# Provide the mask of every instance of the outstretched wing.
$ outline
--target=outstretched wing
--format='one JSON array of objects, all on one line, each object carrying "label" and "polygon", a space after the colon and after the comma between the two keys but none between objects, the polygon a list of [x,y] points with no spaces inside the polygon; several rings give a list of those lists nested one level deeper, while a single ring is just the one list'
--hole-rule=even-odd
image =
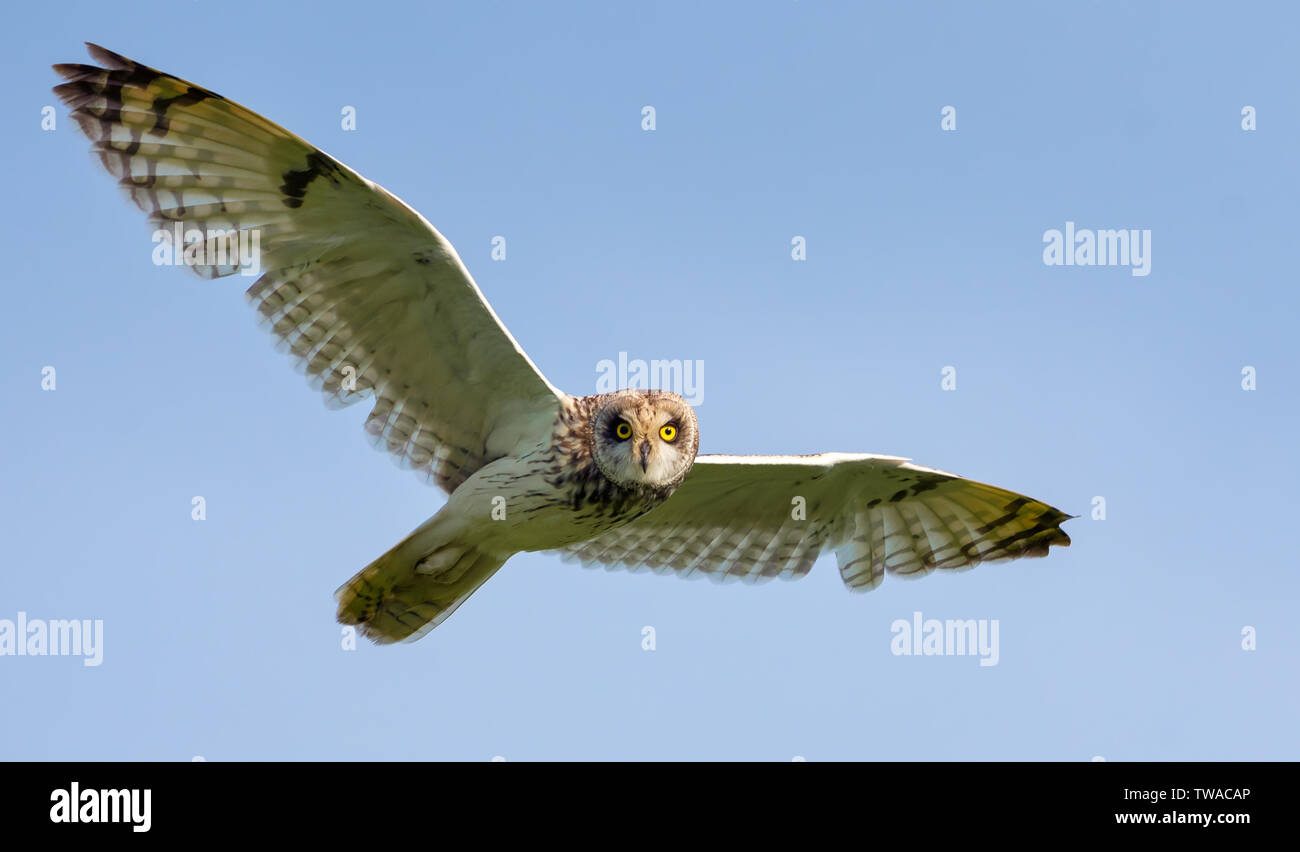
[{"label": "outstretched wing", "polygon": [[[229,276],[253,267],[252,248],[263,273],[246,293],[268,326],[334,408],[373,394],[375,402],[365,426],[375,442],[449,492],[489,461],[503,456],[553,421],[561,394],[539,372],[498,320],[451,245],[422,216],[387,191],[269,120],[212,92],[90,44],[88,48],[100,65],[62,64],[53,67],[67,81],[54,89],[93,144],[92,150],[158,230],[202,231],[205,244],[191,250],[192,269],[205,277]],[[222,246],[213,232],[240,231],[250,257],[232,258],[238,240]]]},{"label": "outstretched wing", "polygon": [[754,583],[775,577],[790,579],[806,574],[823,551],[835,551],[843,581],[851,590],[864,591],[878,586],[886,572],[908,577],[920,577],[936,569],[965,569],[984,562],[1045,555],[1051,545],[1069,546],[1070,540],[1059,525],[1070,517],[1049,505],[1012,492],[914,464],[898,457],[831,453],[808,456],[700,456],[678,491],[662,505],[634,521],[564,550],[565,556],[588,564]]}]

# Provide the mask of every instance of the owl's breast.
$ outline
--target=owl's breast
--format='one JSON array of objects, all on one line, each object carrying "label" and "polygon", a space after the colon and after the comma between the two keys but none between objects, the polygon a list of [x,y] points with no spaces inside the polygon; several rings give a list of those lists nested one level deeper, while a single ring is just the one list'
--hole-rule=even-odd
[{"label": "owl's breast", "polygon": [[495,541],[502,551],[529,551],[553,549],[585,541],[615,527],[626,524],[658,506],[672,494],[673,488],[625,488],[608,481],[594,464],[573,466],[571,457],[540,448],[521,457],[497,459],[474,474],[454,492],[449,503],[452,511],[480,529],[484,536]]},{"label": "owl's breast", "polygon": [[593,463],[575,471],[561,464],[549,465],[543,476],[550,491],[550,499],[544,513],[555,530],[564,530],[565,544],[580,542],[632,521],[664,502],[674,490],[645,487],[631,488],[618,485],[606,478]]}]

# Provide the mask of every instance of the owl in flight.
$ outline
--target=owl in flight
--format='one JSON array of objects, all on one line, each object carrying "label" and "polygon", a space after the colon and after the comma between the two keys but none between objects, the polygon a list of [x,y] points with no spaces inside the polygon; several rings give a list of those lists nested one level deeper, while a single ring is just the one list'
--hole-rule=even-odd
[{"label": "owl in flight", "polygon": [[[199,229],[212,244],[212,231],[257,233],[262,273],[246,293],[264,321],[333,408],[374,396],[365,428],[376,443],[450,495],[442,509],[337,590],[338,618],[379,643],[418,639],[445,619],[518,551],[556,550],[583,563],[750,583],[803,576],[823,552],[833,549],[843,581],[854,592],[875,588],[887,572],[907,577],[1013,558],[1046,555],[1051,545],[1070,545],[1059,524],[1071,517],[1037,500],[889,456],[837,453],[803,456],[698,456],[697,416],[682,397],[656,389],[571,397],[550,384],[504,328],[449,242],[423,217],[392,194],[276,124],[218,94],[89,44],[97,65],[59,64],[53,68],[65,81],[54,89],[121,188],[158,229]],[[232,257],[212,251],[194,254],[191,268],[205,277],[231,276],[240,269]]]}]

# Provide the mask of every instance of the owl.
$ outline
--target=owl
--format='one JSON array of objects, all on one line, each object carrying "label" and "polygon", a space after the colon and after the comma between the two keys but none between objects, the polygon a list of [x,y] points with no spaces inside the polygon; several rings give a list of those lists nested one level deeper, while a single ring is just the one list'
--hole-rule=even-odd
[{"label": "owl", "polygon": [[837,453],[800,456],[700,455],[697,416],[683,397],[661,390],[626,390],[582,397],[563,393],[547,380],[504,328],[449,242],[423,217],[392,194],[278,125],[213,92],[89,44],[96,65],[55,64],[64,82],[54,89],[122,190],[162,233],[176,233],[186,267],[207,278],[257,273],[247,295],[262,320],[332,407],[373,399],[364,427],[374,443],[447,493],[447,501],[434,515],[346,582],[336,593],[338,619],[379,643],[418,639],[446,619],[514,554],[525,551],[554,551],[585,564],[749,583],[802,577],[823,553],[834,552],[843,583],[854,592],[875,588],[887,573],[909,578],[1019,557],[1040,556],[1071,541],[1059,525],[1071,517],[1040,501],[891,456]]}]

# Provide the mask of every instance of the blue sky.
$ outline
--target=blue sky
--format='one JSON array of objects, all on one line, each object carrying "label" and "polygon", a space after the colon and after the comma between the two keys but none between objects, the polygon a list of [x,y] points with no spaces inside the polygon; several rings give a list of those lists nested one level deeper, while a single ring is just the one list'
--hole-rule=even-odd
[{"label": "blue sky", "polygon": [[[1300,759],[1296,548],[1297,384],[1295,227],[1300,131],[1293,38],[1300,16],[1284,4],[843,4],[805,1],[755,4],[289,3],[21,4],[7,12],[4,156],[11,173],[0,225],[7,263],[0,357],[6,416],[0,419],[0,618],[103,619],[103,659],[0,656],[0,759],[747,759]],[[1050,556],[847,594],[829,555],[803,581],[744,587],[578,568],[543,553],[517,556],[446,623],[415,645],[342,650],[332,590],[440,507],[443,497],[369,447],[360,429],[368,406],[330,413],[252,319],[239,278],[210,282],[151,263],[150,228],[101,173],[60,105],[55,131],[40,128],[56,62],[85,61],[86,39],[214,90],[263,113],[407,200],[451,239],[504,322],[552,382],[571,393],[594,393],[598,362],[619,356],[703,361],[702,453],[858,451],[894,454],[1035,496],[1082,517],[1066,525],[1075,544]],[[1151,272],[1043,264],[1043,234],[1066,226],[1151,230]],[[1000,661],[891,654],[891,623],[913,616],[999,621]],[[341,130],[340,109],[355,106],[357,130]],[[495,235],[509,241],[505,262],[490,259]],[[956,130],[940,129],[942,107],[956,107]],[[957,390],[940,389],[943,367],[956,368]],[[806,238],[807,260],[791,259],[792,237]],[[207,520],[191,520],[193,496],[206,499]],[[642,650],[642,627],[655,627],[656,650]],[[43,367],[56,367],[56,389],[41,389]],[[1254,106],[1257,130],[1243,130],[1242,107]],[[642,130],[643,106],[655,107],[656,129]]]}]

